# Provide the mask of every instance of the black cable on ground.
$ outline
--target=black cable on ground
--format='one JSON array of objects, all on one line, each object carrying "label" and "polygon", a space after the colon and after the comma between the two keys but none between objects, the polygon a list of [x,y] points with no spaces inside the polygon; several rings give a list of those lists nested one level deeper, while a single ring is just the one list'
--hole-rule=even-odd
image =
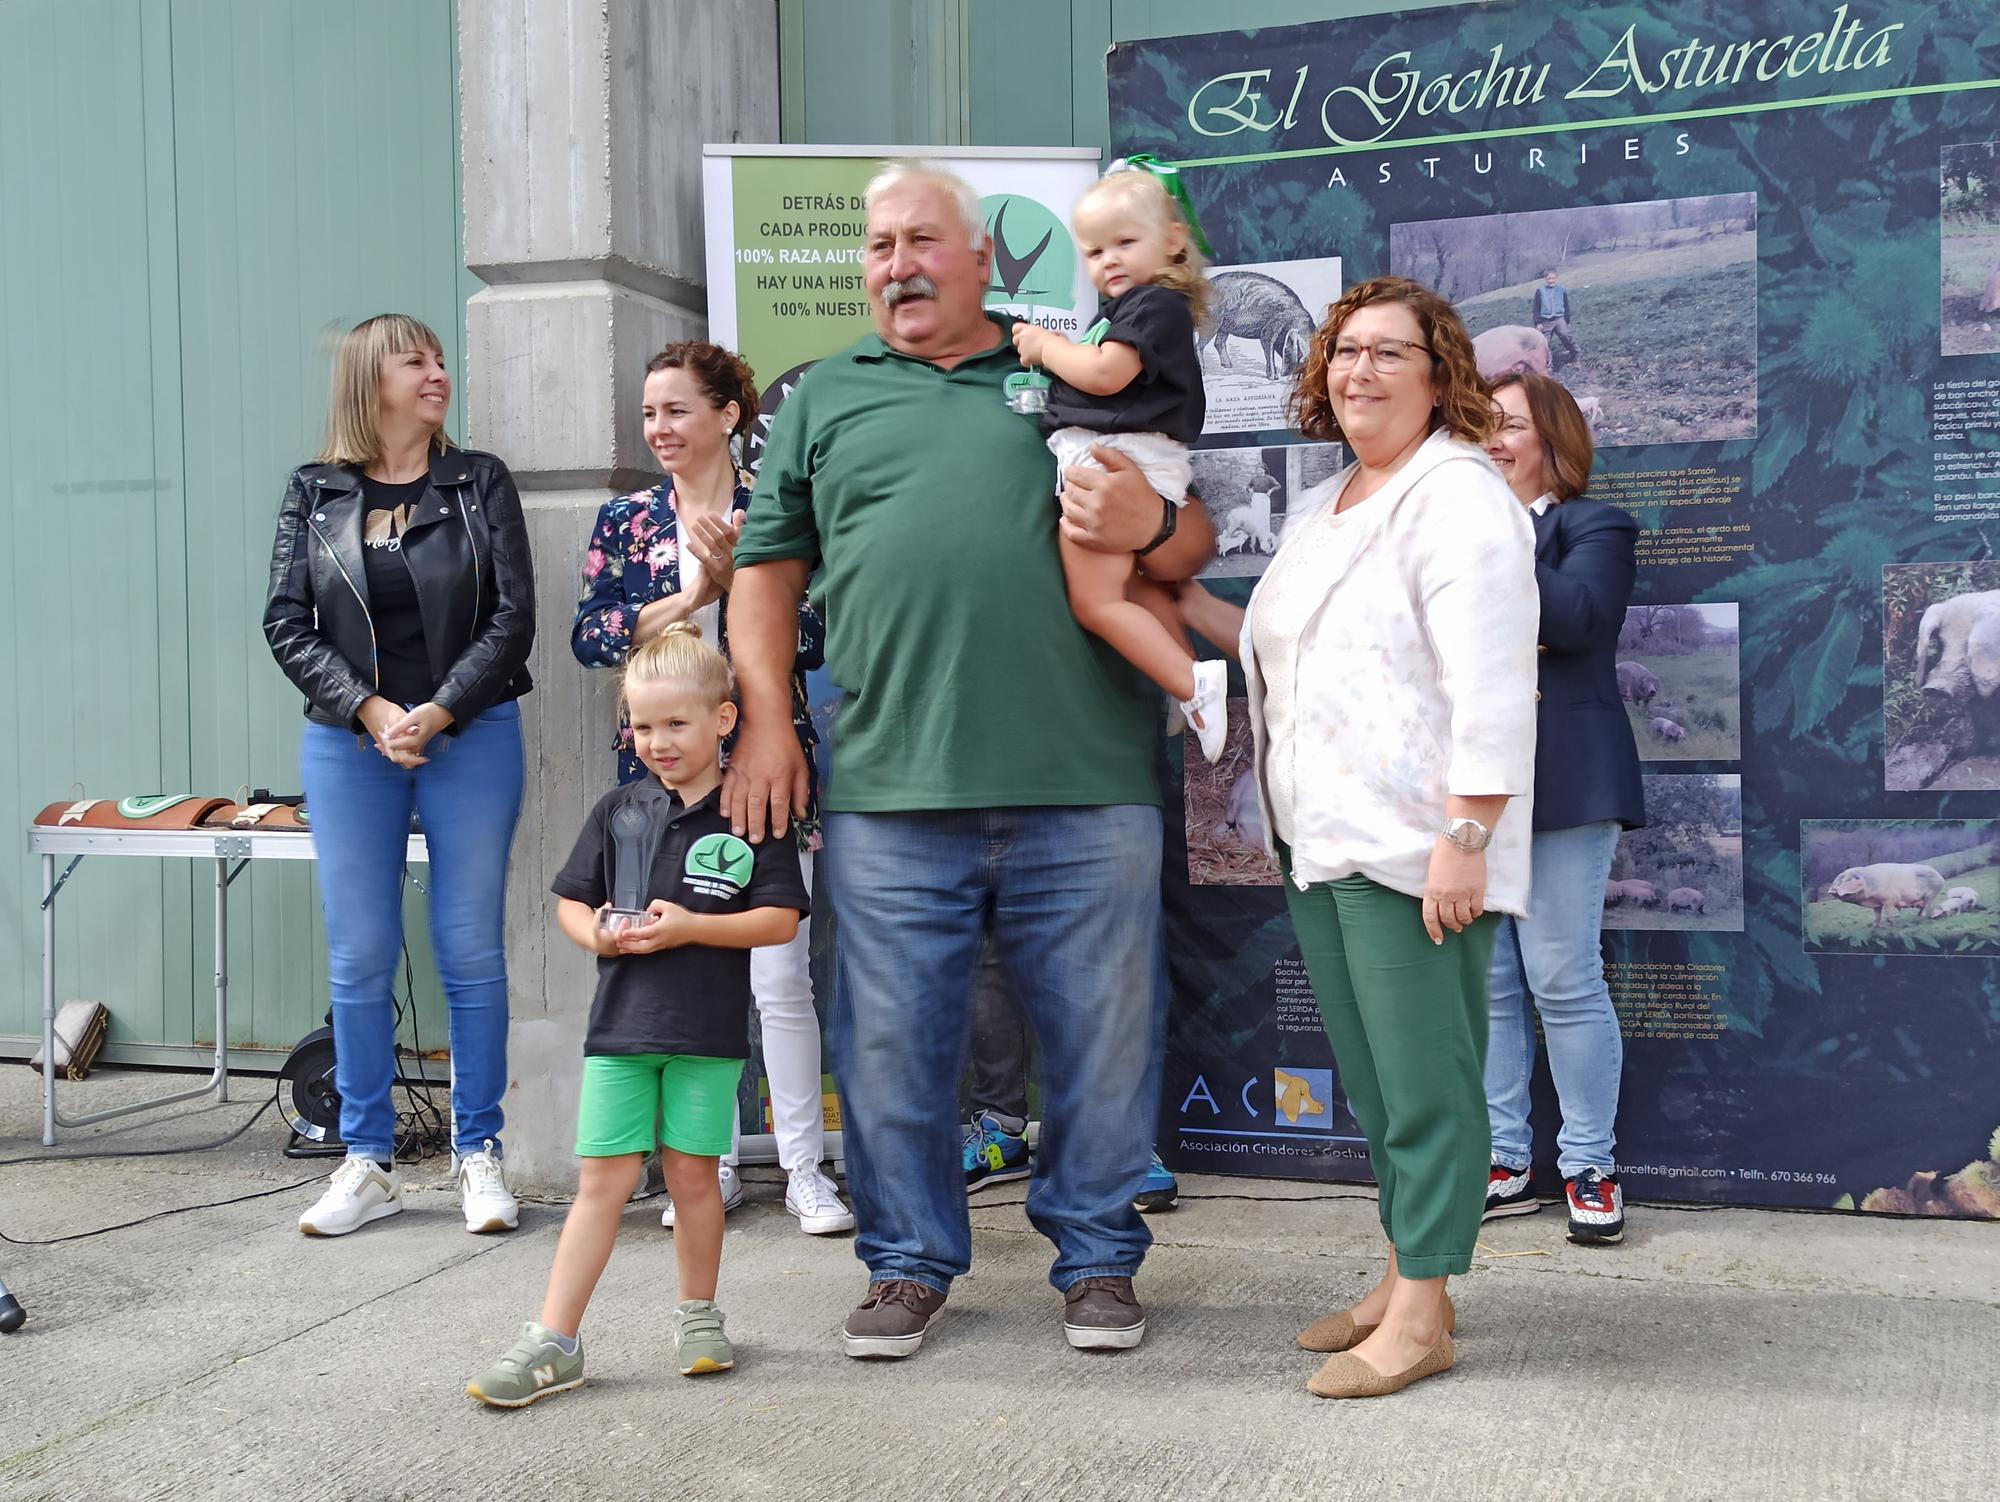
[{"label": "black cable on ground", "polygon": [[82,1240],[146,1224],[150,1222],[197,1211],[234,1205],[286,1193],[319,1182],[319,1175],[277,1187],[210,1202],[172,1207],[117,1224],[46,1239],[27,1239],[15,1238],[0,1230],[0,1241],[10,1245],[28,1247],[49,1246]]},{"label": "black cable on ground", "polygon": [[212,1150],[226,1145],[238,1139],[277,1102],[278,1096],[274,1087],[273,1095],[236,1129],[225,1136],[210,1141],[164,1148],[101,1149],[62,1153],[51,1152],[0,1160],[0,1168],[19,1165],[95,1159],[138,1157],[173,1156]]}]

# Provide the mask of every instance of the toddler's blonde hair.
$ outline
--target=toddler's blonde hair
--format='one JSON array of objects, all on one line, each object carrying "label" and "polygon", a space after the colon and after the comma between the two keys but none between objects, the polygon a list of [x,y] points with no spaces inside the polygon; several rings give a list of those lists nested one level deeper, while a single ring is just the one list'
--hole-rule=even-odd
[{"label": "toddler's blonde hair", "polygon": [[702,639],[701,628],[691,620],[669,624],[661,633],[629,652],[619,680],[621,701],[629,702],[629,691],[634,684],[670,683],[680,685],[700,695],[705,703],[714,708],[731,699],[733,688],[733,675],[725,657]]},{"label": "toddler's blonde hair", "polygon": [[1196,327],[1208,325],[1212,286],[1204,274],[1205,262],[1177,202],[1154,175],[1137,169],[1121,169],[1101,177],[1081,194],[1072,209],[1072,224],[1091,207],[1126,211],[1164,240],[1170,240],[1175,230],[1180,232],[1183,248],[1179,259],[1168,261],[1150,281],[1187,297]]}]

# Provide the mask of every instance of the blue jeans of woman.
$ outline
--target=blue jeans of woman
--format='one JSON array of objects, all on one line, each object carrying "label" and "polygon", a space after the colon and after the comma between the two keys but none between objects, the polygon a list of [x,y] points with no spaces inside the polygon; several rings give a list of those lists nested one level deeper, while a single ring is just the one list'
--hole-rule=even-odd
[{"label": "blue jeans of woman", "polygon": [[1152,1238],[1133,1204],[1148,1171],[1157,1111],[1166,1003],[1160,898],[1162,813],[1151,806],[994,808],[939,812],[828,814],[822,868],[837,927],[835,988],[829,1036],[842,1095],[848,1181],[858,1221],[856,1252],[874,1279],[908,1279],[945,1293],[970,1266],[972,1252],[956,1086],[964,1067],[974,975],[989,928],[1018,1002],[1043,1048],[1043,1123],[1026,1215],[1058,1248],[1050,1282],[1064,1292],[1083,1277],[1136,1274]]},{"label": "blue jeans of woman", "polygon": [[396,1119],[390,1093],[397,1074],[393,991],[402,956],[405,853],[412,811],[420,817],[429,852],[428,897],[431,936],[449,1012],[455,1149],[464,1156],[501,1137],[508,1023],[503,917],[508,854],[523,795],[523,752],[518,705],[510,702],[486,711],[458,734],[433,737],[421,768],[400,769],[354,732],[308,722],[301,748],[302,782],[311,819],[327,937],[342,1137],[351,1153],[388,1162],[395,1151]]},{"label": "blue jeans of woman", "polygon": [[1622,1065],[1622,1035],[1605,979],[1600,943],[1603,895],[1619,835],[1617,822],[1601,822],[1560,830],[1536,831],[1532,838],[1531,919],[1501,918],[1495,945],[1489,991],[1489,1033],[1485,1080],[1494,1160],[1518,1172],[1530,1165],[1529,1088],[1537,1047],[1535,1014],[1539,1014],[1561,1110],[1557,1163],[1566,1179],[1593,1167],[1606,1176],[1615,1172],[1615,1125]]}]

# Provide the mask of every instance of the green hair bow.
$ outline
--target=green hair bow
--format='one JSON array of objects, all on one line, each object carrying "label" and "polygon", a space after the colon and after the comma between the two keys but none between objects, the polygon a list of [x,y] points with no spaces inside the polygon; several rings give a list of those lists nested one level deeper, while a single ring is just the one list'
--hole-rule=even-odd
[{"label": "green hair bow", "polygon": [[1199,224],[1197,216],[1178,169],[1150,153],[1135,153],[1113,161],[1106,170],[1106,175],[1123,170],[1141,171],[1155,178],[1177,204],[1189,230],[1191,238],[1204,257],[1213,258],[1214,252]]}]

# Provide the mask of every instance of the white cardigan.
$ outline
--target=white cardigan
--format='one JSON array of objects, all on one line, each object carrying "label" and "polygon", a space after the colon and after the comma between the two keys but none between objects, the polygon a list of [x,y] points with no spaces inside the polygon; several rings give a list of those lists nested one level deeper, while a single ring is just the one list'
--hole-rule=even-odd
[{"label": "white cardigan", "polygon": [[[1535,745],[1539,603],[1530,517],[1482,450],[1440,431],[1433,434],[1383,489],[1329,523],[1360,528],[1343,574],[1325,581],[1325,595],[1294,647],[1295,734],[1289,747],[1270,746],[1262,711],[1264,685],[1253,643],[1254,592],[1241,633],[1240,655],[1248,686],[1259,800],[1266,830],[1272,828],[1265,767],[1272,754],[1294,756],[1293,877],[1300,887],[1359,874],[1407,895],[1422,896],[1448,796],[1511,796],[1487,852],[1486,908],[1519,916],[1527,914]],[[1332,505],[1354,472],[1353,466],[1308,491],[1288,514],[1279,554],[1321,509]]]}]

